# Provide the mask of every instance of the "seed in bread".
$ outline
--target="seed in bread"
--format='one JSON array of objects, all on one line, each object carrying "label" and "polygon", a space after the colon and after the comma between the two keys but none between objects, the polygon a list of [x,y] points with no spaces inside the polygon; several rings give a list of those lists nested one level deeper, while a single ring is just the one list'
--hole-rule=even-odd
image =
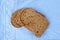
[{"label": "seed in bread", "polygon": [[47,28],[49,23],[48,22],[48,21],[44,15],[38,12],[37,12],[31,8],[27,8],[26,10],[25,8],[21,15],[21,20],[23,24],[26,24],[24,26],[28,29],[32,31],[37,37],[40,37],[46,29]]}]

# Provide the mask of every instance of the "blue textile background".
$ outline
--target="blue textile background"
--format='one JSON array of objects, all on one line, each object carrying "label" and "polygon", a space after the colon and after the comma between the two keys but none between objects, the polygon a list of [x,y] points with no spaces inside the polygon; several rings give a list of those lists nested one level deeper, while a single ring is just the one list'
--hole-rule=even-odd
[{"label": "blue textile background", "polygon": [[[0,0],[0,40],[60,40],[60,0]],[[11,16],[13,12],[19,9],[24,8],[28,8],[31,7],[38,11],[39,12],[40,12],[46,16],[50,23],[50,24],[47,29],[40,38],[38,38],[35,36],[34,35],[32,32],[23,27],[19,28],[14,28],[11,23],[10,20],[11,22]]]}]

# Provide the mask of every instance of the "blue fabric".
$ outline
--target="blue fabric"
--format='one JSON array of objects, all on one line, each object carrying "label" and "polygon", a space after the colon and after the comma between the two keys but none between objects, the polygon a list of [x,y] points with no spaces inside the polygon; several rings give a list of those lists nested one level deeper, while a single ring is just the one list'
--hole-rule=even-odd
[{"label": "blue fabric", "polygon": [[[0,0],[0,40],[60,40],[60,0]],[[31,7],[40,12],[46,16],[50,24],[47,29],[43,34],[42,36],[38,38],[35,36],[34,35],[32,32],[23,27],[19,28],[17,28],[13,27],[10,21],[11,21],[11,16],[13,12],[19,9],[24,8],[28,8]]]}]

